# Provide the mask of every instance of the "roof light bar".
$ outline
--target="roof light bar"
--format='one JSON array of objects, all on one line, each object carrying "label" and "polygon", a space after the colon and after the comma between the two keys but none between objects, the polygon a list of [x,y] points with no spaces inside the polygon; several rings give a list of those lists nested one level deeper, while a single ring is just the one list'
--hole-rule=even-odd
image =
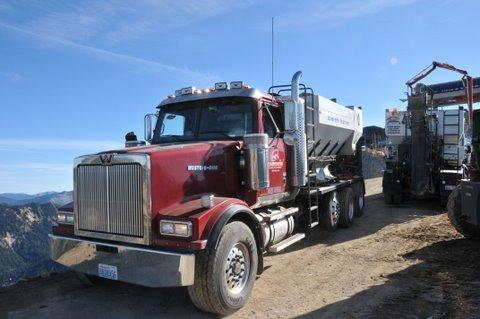
[{"label": "roof light bar", "polygon": [[181,94],[184,95],[193,94],[196,90],[197,89],[193,86],[189,87],[183,88],[181,90]]},{"label": "roof light bar", "polygon": [[215,90],[224,90],[228,89],[228,85],[227,82],[217,82],[219,83],[215,83]]},{"label": "roof light bar", "polygon": [[230,88],[233,89],[239,89],[243,88],[243,82],[241,81],[232,81],[234,82],[230,82]]}]

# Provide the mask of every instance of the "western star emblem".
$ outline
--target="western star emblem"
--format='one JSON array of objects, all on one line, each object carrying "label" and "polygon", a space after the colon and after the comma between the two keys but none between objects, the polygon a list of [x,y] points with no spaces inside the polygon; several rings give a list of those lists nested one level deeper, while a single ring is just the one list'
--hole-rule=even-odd
[{"label": "western star emblem", "polygon": [[107,165],[111,164],[112,160],[114,156],[114,154],[101,154],[100,157],[101,163],[105,165]]}]

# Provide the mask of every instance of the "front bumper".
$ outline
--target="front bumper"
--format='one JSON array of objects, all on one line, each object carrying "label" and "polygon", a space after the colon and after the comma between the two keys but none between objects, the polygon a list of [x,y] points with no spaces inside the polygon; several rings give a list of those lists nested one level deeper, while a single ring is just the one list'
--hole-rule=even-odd
[{"label": "front bumper", "polygon": [[76,271],[91,275],[99,275],[99,265],[113,266],[116,271],[116,280],[151,287],[168,287],[193,285],[194,281],[195,257],[194,253],[178,253],[105,243],[99,241],[83,240],[69,237],[57,236],[50,234],[51,255],[53,260]]}]

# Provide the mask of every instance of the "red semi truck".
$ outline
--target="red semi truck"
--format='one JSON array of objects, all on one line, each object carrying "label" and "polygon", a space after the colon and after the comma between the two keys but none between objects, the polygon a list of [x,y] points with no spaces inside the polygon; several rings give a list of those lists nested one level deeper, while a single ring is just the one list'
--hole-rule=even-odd
[{"label": "red semi truck", "polygon": [[156,113],[145,116],[145,142],[138,141],[130,134],[125,148],[76,158],[74,164],[74,204],[58,211],[58,223],[50,235],[52,259],[72,269],[85,279],[98,282],[99,277],[153,287],[187,286],[193,303],[202,310],[220,314],[229,314],[243,307],[251,293],[256,276],[263,272],[263,254],[278,252],[305,237],[305,230],[320,225],[329,230],[350,226],[354,218],[362,215],[364,203],[364,183],[362,175],[359,141],[362,135],[362,112],[360,107],[346,107],[315,94],[311,88],[299,83],[300,71],[293,76],[291,84],[271,87],[268,93],[263,93],[240,82],[216,83],[214,88],[201,90],[190,87],[179,90],[161,102]]}]

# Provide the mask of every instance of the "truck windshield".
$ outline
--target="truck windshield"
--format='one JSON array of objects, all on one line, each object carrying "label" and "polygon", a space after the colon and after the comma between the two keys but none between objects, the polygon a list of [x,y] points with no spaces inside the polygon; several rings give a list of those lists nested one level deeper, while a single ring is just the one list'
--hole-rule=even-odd
[{"label": "truck windshield", "polygon": [[242,139],[244,135],[253,132],[253,123],[252,110],[255,105],[251,99],[224,99],[220,100],[208,100],[182,103],[166,105],[161,107],[155,129],[152,143],[156,144],[185,141],[218,140],[231,140]]}]

